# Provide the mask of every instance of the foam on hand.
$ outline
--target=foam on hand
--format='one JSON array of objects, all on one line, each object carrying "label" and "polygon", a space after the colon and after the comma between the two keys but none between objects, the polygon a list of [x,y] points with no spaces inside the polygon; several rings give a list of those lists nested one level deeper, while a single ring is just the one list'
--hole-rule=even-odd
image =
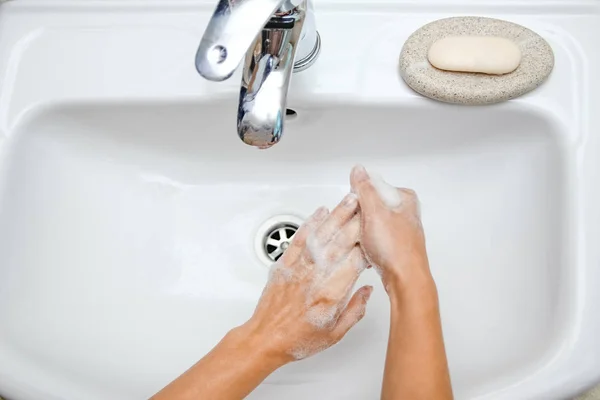
[{"label": "foam on hand", "polygon": [[323,278],[325,274],[330,268],[330,263],[327,259],[327,255],[324,246],[322,245],[314,234],[310,234],[306,240],[306,248],[312,259],[316,268],[316,272],[320,278]]},{"label": "foam on hand", "polygon": [[332,344],[328,341],[323,340],[316,342],[307,342],[301,343],[294,349],[289,354],[296,360],[302,360],[328,349]]},{"label": "foam on hand", "polygon": [[309,308],[307,312],[307,316],[308,322],[319,329],[322,329],[333,323],[336,316],[337,309],[333,306],[321,306],[314,306]]},{"label": "foam on hand", "polygon": [[391,209],[395,209],[399,208],[402,204],[402,197],[400,191],[396,188],[386,182],[379,174],[371,172],[367,172],[370,178],[371,183],[378,193],[381,200],[387,207]]}]

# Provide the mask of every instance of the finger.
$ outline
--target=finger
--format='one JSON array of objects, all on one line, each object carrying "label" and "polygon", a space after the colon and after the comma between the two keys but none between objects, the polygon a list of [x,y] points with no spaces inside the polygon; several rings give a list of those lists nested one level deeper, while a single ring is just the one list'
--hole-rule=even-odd
[{"label": "finger", "polygon": [[331,302],[340,304],[339,310],[342,310],[354,286],[360,275],[368,266],[360,246],[356,245],[353,248],[348,257],[332,269],[323,283],[322,288],[322,297],[329,299]]},{"label": "finger", "polygon": [[339,340],[357,323],[363,318],[366,312],[366,307],[373,290],[373,286],[363,286],[354,293],[348,304],[340,316],[332,332],[335,339]]},{"label": "finger", "polygon": [[421,214],[420,209],[420,202],[418,196],[414,190],[410,189],[402,188],[398,188],[398,190],[402,199],[403,206],[412,212],[416,216],[419,218]]},{"label": "finger", "polygon": [[365,213],[369,215],[379,209],[383,204],[379,195],[376,189],[373,185],[369,176],[365,168],[361,165],[357,165],[353,169],[350,176],[352,190],[357,194],[361,210]]},{"label": "finger", "polygon": [[346,195],[342,201],[330,214],[317,230],[315,234],[316,242],[322,246],[326,245],[330,241],[331,241],[337,232],[352,219],[358,210],[358,200],[355,194],[349,193],[351,194]]},{"label": "finger", "polygon": [[306,246],[307,237],[317,229],[329,214],[329,210],[325,207],[320,207],[311,215],[299,229],[294,236],[290,245],[283,255],[282,260],[286,265],[290,265],[296,261]]},{"label": "finger", "polygon": [[326,255],[327,265],[334,266],[346,259],[359,241],[361,228],[360,215],[355,214],[349,222],[336,234],[334,238],[326,248]]}]

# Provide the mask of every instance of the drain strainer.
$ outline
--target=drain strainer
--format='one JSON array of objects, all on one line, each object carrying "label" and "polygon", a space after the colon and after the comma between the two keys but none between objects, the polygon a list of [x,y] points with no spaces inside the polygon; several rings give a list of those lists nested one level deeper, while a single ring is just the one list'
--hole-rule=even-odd
[{"label": "drain strainer", "polygon": [[265,221],[258,230],[255,241],[255,250],[258,257],[265,265],[269,267],[275,262],[280,259],[283,254],[290,244],[293,237],[303,222],[300,218],[289,215],[280,215]]}]

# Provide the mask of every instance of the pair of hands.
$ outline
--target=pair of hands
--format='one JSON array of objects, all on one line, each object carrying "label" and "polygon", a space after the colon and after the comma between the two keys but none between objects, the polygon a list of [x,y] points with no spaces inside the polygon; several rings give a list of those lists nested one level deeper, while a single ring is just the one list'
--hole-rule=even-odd
[{"label": "pair of hands", "polygon": [[381,182],[374,182],[363,167],[357,165],[351,173],[352,192],[331,212],[324,208],[317,210],[299,230],[287,251],[271,270],[270,278],[253,316],[243,327],[258,337],[269,337],[269,353],[280,365],[308,357],[328,348],[340,341],[351,328],[363,318],[373,287],[365,286],[352,293],[360,274],[369,266],[376,268],[382,278],[386,291],[390,294],[402,289],[403,285],[413,275],[429,276],[424,234],[420,220],[418,199],[412,190],[394,188],[402,201],[393,207],[388,206],[380,194]]},{"label": "pair of hands", "polygon": [[247,323],[230,331],[211,351],[187,371],[152,398],[158,400],[189,400],[201,398],[227,400],[244,398],[273,372],[287,363],[313,355],[337,343],[363,317],[373,288],[366,286],[353,293],[354,286],[360,275],[369,265],[377,268],[390,299],[390,331],[381,396],[382,400],[409,399],[453,399],[443,339],[436,288],[430,273],[416,195],[412,191],[394,188],[377,179],[370,177],[362,167],[356,167],[351,174],[352,192],[330,213],[325,209],[319,209],[297,233],[283,257],[273,266],[270,277],[254,314]]}]

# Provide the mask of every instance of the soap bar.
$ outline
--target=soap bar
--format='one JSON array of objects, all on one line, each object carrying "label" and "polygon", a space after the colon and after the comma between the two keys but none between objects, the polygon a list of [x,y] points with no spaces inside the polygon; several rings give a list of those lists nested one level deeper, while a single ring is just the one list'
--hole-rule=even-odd
[{"label": "soap bar", "polygon": [[503,37],[487,36],[449,36],[441,39],[433,43],[429,50],[428,55],[429,62],[436,68],[449,71],[464,72],[471,72],[498,75],[509,73],[515,70],[521,62],[521,52],[518,46],[512,41]]}]

